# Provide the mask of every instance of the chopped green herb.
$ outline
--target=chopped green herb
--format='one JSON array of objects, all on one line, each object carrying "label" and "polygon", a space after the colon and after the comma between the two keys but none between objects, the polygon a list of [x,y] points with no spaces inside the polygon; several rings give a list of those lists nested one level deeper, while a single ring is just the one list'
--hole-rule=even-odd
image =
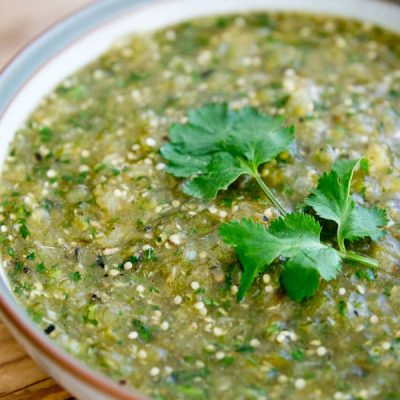
[{"label": "chopped green herb", "polygon": [[293,360],[298,361],[303,361],[305,357],[304,352],[302,349],[294,349],[291,353]]},{"label": "chopped green herb", "polygon": [[46,270],[45,264],[42,261],[40,264],[39,262],[36,266],[36,271],[39,273],[44,273]]},{"label": "chopped green herb", "polygon": [[30,237],[30,232],[26,225],[25,226],[25,221],[20,227],[19,232],[21,235],[23,239],[26,239],[29,235]]},{"label": "chopped green herb", "polygon": [[139,337],[145,342],[150,342],[152,339],[152,335],[149,328],[146,327],[140,320],[136,319],[135,318],[132,322],[133,327],[137,330]]},{"label": "chopped green herb", "polygon": [[144,251],[144,255],[147,260],[152,261],[157,261],[157,257],[153,248],[149,248]]},{"label": "chopped green herb", "polygon": [[70,273],[69,277],[71,277],[69,278],[75,282],[77,282],[81,280],[81,273],[79,271],[75,271],[75,272]]},{"label": "chopped green herb", "polygon": [[43,126],[39,129],[39,133],[41,142],[46,143],[50,142],[51,139],[53,134],[52,130],[47,126]]}]

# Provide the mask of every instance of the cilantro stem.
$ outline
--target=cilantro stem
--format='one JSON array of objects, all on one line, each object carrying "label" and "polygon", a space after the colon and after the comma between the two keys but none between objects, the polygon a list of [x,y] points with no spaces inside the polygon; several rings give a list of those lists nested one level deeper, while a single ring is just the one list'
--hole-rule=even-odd
[{"label": "cilantro stem", "polygon": [[348,251],[346,252],[339,252],[339,254],[344,260],[353,261],[364,265],[369,267],[376,268],[380,265],[379,264],[378,261],[374,259],[354,252]]},{"label": "cilantro stem", "polygon": [[337,236],[338,244],[340,251],[345,254],[346,252],[346,247],[345,247],[343,235],[342,235],[340,226],[339,224],[338,229]]},{"label": "cilantro stem", "polygon": [[257,169],[253,169],[252,174],[270,202],[279,210],[282,216],[286,216],[289,212],[284,208],[276,197],[273,193],[268,187],[262,179]]}]

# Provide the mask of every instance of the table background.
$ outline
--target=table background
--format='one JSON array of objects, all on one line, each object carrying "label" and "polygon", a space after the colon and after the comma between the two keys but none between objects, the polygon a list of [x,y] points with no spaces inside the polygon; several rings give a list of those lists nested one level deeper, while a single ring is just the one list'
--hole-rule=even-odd
[{"label": "table background", "polygon": [[[0,0],[0,69],[25,45],[41,32],[60,19],[91,2],[91,0]],[[73,399],[70,395],[60,387],[39,368],[35,364],[11,336],[4,325],[0,322],[0,400],[60,400]]]}]

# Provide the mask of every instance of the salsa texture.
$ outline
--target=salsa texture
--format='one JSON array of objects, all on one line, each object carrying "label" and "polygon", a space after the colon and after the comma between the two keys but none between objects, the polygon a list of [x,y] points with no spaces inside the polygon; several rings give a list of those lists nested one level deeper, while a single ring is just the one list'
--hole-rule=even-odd
[{"label": "salsa texture", "polygon": [[[122,38],[107,53],[63,82],[45,98],[14,137],[2,174],[0,192],[0,244],[3,266],[14,294],[36,323],[66,351],[124,385],[135,387],[155,399],[336,399],[400,399],[400,68],[400,36],[369,24],[333,18],[282,13],[206,18],[187,22],[152,33]],[[297,129],[295,145],[259,170],[264,180],[279,193],[286,204],[293,206],[309,195],[321,172],[329,170],[337,158],[368,158],[370,174],[366,180],[356,179],[358,202],[387,209],[390,220],[385,237],[378,242],[364,240],[348,247],[380,261],[377,270],[346,262],[339,279],[323,284],[314,298],[298,304],[285,297],[279,288],[279,262],[258,278],[241,304],[235,300],[242,271],[233,251],[217,237],[220,223],[247,216],[266,224],[277,215],[253,180],[242,178],[211,202],[190,198],[181,191],[182,181],[167,174],[159,149],[167,140],[168,127],[175,122],[185,123],[188,110],[209,102],[227,102],[234,110],[251,105],[273,115],[282,115]]]}]

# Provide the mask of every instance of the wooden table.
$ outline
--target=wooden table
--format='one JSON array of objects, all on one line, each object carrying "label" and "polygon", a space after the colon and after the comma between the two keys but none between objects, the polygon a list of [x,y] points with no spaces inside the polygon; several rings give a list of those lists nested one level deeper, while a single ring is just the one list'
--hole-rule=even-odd
[{"label": "wooden table", "polygon": [[[59,19],[88,4],[91,0],[0,0],[0,68],[28,42],[39,33]],[[8,332],[4,325],[0,321],[0,400],[60,400],[73,399],[70,395],[45,374],[29,357]]]}]

